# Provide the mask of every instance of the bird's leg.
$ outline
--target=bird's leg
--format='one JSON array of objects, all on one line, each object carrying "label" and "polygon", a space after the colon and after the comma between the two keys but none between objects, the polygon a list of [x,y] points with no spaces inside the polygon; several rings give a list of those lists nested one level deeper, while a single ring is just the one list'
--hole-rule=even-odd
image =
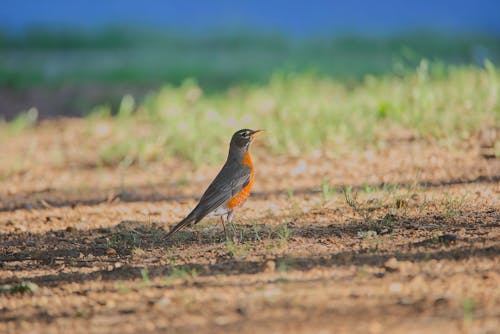
[{"label": "bird's leg", "polygon": [[238,238],[236,229],[233,223],[232,224],[233,211],[229,211],[229,212],[227,216],[227,220],[231,228],[232,232],[232,239],[233,243],[238,243]]},{"label": "bird's leg", "polygon": [[227,241],[228,239],[228,235],[225,227],[224,220],[224,215],[219,216],[221,217],[221,221],[223,228],[226,239]]}]

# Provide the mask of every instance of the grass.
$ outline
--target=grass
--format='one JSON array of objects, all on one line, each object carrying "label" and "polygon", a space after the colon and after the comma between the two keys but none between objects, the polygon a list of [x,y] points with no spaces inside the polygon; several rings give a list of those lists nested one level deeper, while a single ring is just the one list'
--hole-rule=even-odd
[{"label": "grass", "polygon": [[228,252],[229,255],[233,258],[245,257],[248,253],[250,249],[250,247],[248,244],[244,244],[237,242],[236,243],[231,240],[227,239],[225,242],[226,248]]},{"label": "grass", "polygon": [[17,284],[9,285],[10,284],[2,285],[0,287],[0,293],[20,294],[31,293],[35,293],[39,288],[37,284],[28,281],[24,281]]},{"label": "grass", "polygon": [[327,180],[323,180],[321,186],[321,188],[323,200],[325,202],[329,200],[335,192],[335,189],[331,187],[328,181]]},{"label": "grass", "polygon": [[291,231],[288,225],[288,222],[283,222],[285,223],[281,224],[277,230],[277,234],[280,242],[280,245],[284,246],[287,242],[291,234]]},{"label": "grass", "polygon": [[447,193],[445,193],[443,198],[441,202],[445,216],[448,217],[456,215],[460,215],[465,207],[467,197],[465,194],[461,196],[454,196]]},{"label": "grass", "polygon": [[293,268],[296,264],[296,260],[293,257],[286,255],[281,258],[277,260],[277,271],[282,272],[287,272],[293,270]]},{"label": "grass", "polygon": [[[353,86],[322,75],[283,73],[276,73],[265,85],[239,85],[221,93],[207,93],[193,80],[186,80],[179,86],[168,85],[138,101],[129,95],[124,96],[117,111],[105,105],[97,107],[85,118],[85,129],[88,139],[100,142],[97,160],[102,165],[121,166],[125,168],[131,164],[142,164],[175,156],[192,161],[196,166],[206,162],[218,164],[225,158],[229,136],[236,130],[244,127],[266,129],[266,134],[257,140],[258,151],[297,156],[320,150],[328,154],[340,154],[354,150],[380,147],[389,144],[388,140],[402,138],[434,140],[447,145],[464,140],[486,127],[500,127],[500,74],[492,63],[486,62],[485,67],[465,66],[458,67],[432,63],[422,60],[414,72],[403,75],[391,75],[380,77],[366,76],[364,80]],[[0,133],[26,131],[33,123],[34,112],[29,112],[18,117],[14,122],[0,124]],[[322,183],[322,192],[325,199],[332,195],[328,183]]]},{"label": "grass", "polygon": [[254,221],[252,225],[252,229],[254,240],[255,241],[261,241],[262,239],[259,234],[260,233],[262,228]]},{"label": "grass", "polygon": [[179,279],[183,281],[183,282],[187,282],[190,279],[196,278],[198,275],[196,268],[180,267],[181,268],[176,267],[172,267],[172,272],[168,275],[164,281],[165,285],[169,285],[171,284],[173,280]]},{"label": "grass", "polygon": [[[381,198],[372,196],[365,200],[358,200],[358,193],[353,193],[352,188],[347,186],[343,191],[345,201],[348,206],[368,224],[373,223],[373,215],[375,211],[383,207],[384,202],[386,199],[383,195]],[[365,187],[364,191],[369,196],[373,191],[373,189]]]},{"label": "grass", "polygon": [[108,248],[114,248],[118,253],[127,255],[132,253],[136,249],[140,246],[141,242],[139,234],[132,232],[113,232],[110,236],[108,243]]},{"label": "grass", "polygon": [[[427,198],[426,191],[417,184],[413,184],[406,187],[399,187],[395,185],[385,184],[381,186],[372,186],[366,185],[361,189],[354,192],[350,186],[343,189],[343,200],[359,220],[363,223],[364,227],[357,231],[357,237],[363,239],[371,239],[377,241],[377,236],[391,235],[401,221],[407,224],[417,217],[428,215],[431,211],[434,217],[438,217],[434,223],[438,225],[441,219],[454,219],[462,217],[470,203],[466,194],[456,195],[445,192],[431,202]],[[456,241],[456,235],[437,233],[432,240],[433,243],[441,243],[447,245]]]},{"label": "grass", "polygon": [[465,322],[469,322],[473,320],[474,316],[474,308],[476,307],[476,303],[471,299],[465,299],[463,302],[463,306],[464,320]]},{"label": "grass", "polygon": [[150,284],[151,280],[149,276],[149,272],[146,266],[140,270],[140,271],[143,283],[146,284]]},{"label": "grass", "polygon": [[9,128],[10,132],[14,134],[30,128],[34,126],[38,119],[38,110],[33,107],[27,111],[21,112],[10,122]]},{"label": "grass", "polygon": [[[363,148],[387,145],[387,140],[397,132],[406,138],[443,140],[448,143],[468,138],[484,127],[500,127],[500,74],[490,62],[485,69],[474,67],[448,67],[445,74],[437,74],[439,66],[422,61],[414,73],[403,76],[368,77],[356,86],[350,87],[330,78],[306,74],[277,74],[264,86],[237,86],[221,94],[205,94],[195,81],[187,80],[180,87],[166,86],[146,97],[144,101],[137,103],[126,95],[116,115],[106,106],[101,106],[87,117],[88,137],[97,137],[104,123],[108,133],[99,153],[100,163],[107,165],[142,163],[174,156],[185,158],[197,164],[208,161],[214,163],[220,162],[225,156],[229,137],[236,129],[245,127],[266,129],[266,135],[259,138],[260,145],[272,153],[298,155],[320,149],[332,154]],[[327,197],[330,192],[325,183],[323,191]]]}]

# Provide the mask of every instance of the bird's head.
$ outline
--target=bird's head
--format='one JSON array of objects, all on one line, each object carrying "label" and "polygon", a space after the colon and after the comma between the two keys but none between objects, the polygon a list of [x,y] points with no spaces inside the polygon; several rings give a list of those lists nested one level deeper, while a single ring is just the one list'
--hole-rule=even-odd
[{"label": "bird's head", "polygon": [[233,148],[233,147],[237,148],[241,150],[247,150],[249,146],[254,139],[256,137],[264,132],[263,130],[259,130],[241,129],[233,134],[231,141],[230,147]]}]

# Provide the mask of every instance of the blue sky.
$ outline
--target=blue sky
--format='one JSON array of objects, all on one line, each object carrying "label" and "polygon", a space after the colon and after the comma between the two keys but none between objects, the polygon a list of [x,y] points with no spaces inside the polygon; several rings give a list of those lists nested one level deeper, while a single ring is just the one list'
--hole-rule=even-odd
[{"label": "blue sky", "polygon": [[343,32],[378,33],[388,33],[416,29],[430,29],[456,32],[475,31],[500,34],[500,0],[488,0],[466,1],[460,0],[424,1],[369,0],[337,1],[315,0],[304,1],[264,0],[249,0],[235,1],[225,0],[201,1],[187,0],[183,1],[137,0],[94,0],[80,1],[58,0],[1,0],[0,5],[0,28],[10,31],[18,31],[36,24],[55,26],[67,26],[90,29],[115,24],[200,31],[205,29],[225,27],[255,28],[280,32],[293,35],[329,34]]}]

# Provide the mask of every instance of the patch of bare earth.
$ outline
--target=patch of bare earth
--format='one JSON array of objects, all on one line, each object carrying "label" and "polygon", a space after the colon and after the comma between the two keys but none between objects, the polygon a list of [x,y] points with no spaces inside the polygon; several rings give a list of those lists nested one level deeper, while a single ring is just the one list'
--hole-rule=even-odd
[{"label": "patch of bare earth", "polygon": [[[0,165],[4,176],[0,183],[0,333],[121,333],[186,332],[296,333],[307,332],[338,333],[392,333],[449,332],[496,333],[500,327],[500,164],[498,159],[484,159],[474,140],[451,148],[435,143],[415,142],[394,142],[374,151],[333,156],[324,151],[301,158],[264,156],[264,145],[253,147],[257,176],[254,194],[236,215],[240,243],[227,243],[217,219],[208,219],[195,228],[182,231],[172,241],[164,242],[165,231],[188,212],[217,171],[217,166],[194,169],[189,164],[176,160],[123,170],[95,166],[93,151],[78,144],[79,135],[48,136],[43,127],[32,134],[16,137],[2,154],[13,157],[28,143],[36,139],[36,149],[23,167],[13,171],[4,160]],[[67,157],[54,163],[42,157],[50,155],[52,145],[58,145]],[[351,186],[353,190],[343,193],[344,186]]]}]

